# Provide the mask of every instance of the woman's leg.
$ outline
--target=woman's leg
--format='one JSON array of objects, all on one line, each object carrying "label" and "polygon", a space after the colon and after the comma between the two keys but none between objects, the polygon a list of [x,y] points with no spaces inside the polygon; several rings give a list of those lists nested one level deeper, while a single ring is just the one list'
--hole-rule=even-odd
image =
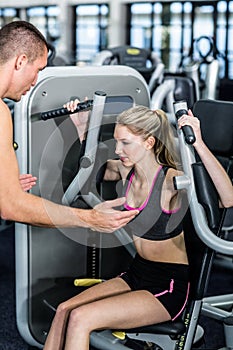
[{"label": "woman's leg", "polygon": [[48,335],[44,346],[44,350],[59,350],[63,349],[65,333],[66,333],[67,321],[69,317],[70,312],[74,309],[84,304],[88,303],[93,302],[102,298],[108,297],[126,292],[128,292],[130,289],[126,283],[120,278],[115,278],[91,287],[81,293],[70,299],[60,304],[58,307],[54,318]]},{"label": "woman's leg", "polygon": [[120,294],[95,301],[89,303],[81,306],[73,310],[70,314],[66,335],[65,350],[89,350],[89,338],[90,334],[93,330],[104,329],[125,329],[135,327],[142,325],[157,323],[169,320],[171,319],[170,315],[158,299],[153,296],[150,292],[141,290],[143,291],[130,291]]}]

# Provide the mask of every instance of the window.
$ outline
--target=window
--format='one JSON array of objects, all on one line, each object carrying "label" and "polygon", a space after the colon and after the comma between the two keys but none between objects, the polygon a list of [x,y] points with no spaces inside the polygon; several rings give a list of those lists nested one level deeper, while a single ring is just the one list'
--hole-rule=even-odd
[{"label": "window", "polygon": [[59,11],[59,7],[57,6],[47,6],[45,7],[41,6],[39,7],[35,7],[27,8],[27,20],[33,24],[41,31],[48,41],[49,42],[55,47],[57,46],[61,34],[60,32],[60,28],[58,20]]},{"label": "window", "polygon": [[208,1],[202,2],[196,1],[154,2],[128,4],[130,21],[129,30],[129,41],[127,44],[141,48],[145,48],[155,52],[163,61],[167,69],[171,72],[176,72],[185,57],[192,56],[193,59],[201,60],[203,55],[217,55],[220,62],[220,77],[233,78],[233,41],[231,40],[233,33],[233,0],[227,1]]},{"label": "window", "polygon": [[18,10],[14,8],[0,8],[0,27],[4,26],[4,25],[13,21],[14,19],[19,17]]},{"label": "window", "polygon": [[90,5],[78,5],[75,7],[76,19],[76,34],[75,38],[76,48],[76,61],[79,62],[83,61],[88,63],[93,57],[96,53],[104,49],[108,46],[108,36],[109,14],[109,9],[108,5],[104,4],[92,4]]}]

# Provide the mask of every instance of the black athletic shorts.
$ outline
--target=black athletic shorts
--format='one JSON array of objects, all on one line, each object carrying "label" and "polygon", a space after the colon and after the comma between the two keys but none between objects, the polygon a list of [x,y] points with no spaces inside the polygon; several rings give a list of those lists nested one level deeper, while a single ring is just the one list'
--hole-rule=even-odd
[{"label": "black athletic shorts", "polygon": [[136,255],[127,271],[122,273],[120,276],[129,286],[133,291],[138,290],[146,290],[152,293],[163,305],[169,313],[173,321],[180,316],[187,302],[190,284],[189,281],[189,269],[188,265],[184,264],[157,262],[146,260],[137,254]]}]

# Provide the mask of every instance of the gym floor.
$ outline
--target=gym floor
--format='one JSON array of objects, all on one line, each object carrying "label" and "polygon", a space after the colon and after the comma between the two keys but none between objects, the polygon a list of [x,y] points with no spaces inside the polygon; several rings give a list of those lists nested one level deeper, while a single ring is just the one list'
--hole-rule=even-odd
[{"label": "gym floor", "polygon": [[[3,230],[0,229],[0,301],[0,350],[28,350],[31,348],[24,342],[17,329],[15,315],[15,279],[14,256],[14,228],[11,224]],[[205,333],[202,341],[192,349],[197,349],[216,350],[225,346],[222,324],[220,322],[201,316],[199,324],[203,327]],[[208,294],[219,294],[232,293],[233,279],[232,269],[228,269],[218,266],[214,266],[209,287]],[[142,349],[142,346],[135,346],[135,350]]]}]

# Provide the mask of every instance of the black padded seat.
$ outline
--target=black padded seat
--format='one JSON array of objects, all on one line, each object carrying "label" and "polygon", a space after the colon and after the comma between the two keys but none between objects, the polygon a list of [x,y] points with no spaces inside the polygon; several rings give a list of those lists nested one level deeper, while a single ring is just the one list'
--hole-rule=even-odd
[{"label": "black padded seat", "polygon": [[140,333],[138,332],[145,333],[150,333],[168,335],[176,338],[180,335],[184,333],[185,329],[185,325],[184,322],[180,321],[168,321],[162,323],[151,325],[141,327],[133,328],[129,330],[127,330],[127,333]]}]

